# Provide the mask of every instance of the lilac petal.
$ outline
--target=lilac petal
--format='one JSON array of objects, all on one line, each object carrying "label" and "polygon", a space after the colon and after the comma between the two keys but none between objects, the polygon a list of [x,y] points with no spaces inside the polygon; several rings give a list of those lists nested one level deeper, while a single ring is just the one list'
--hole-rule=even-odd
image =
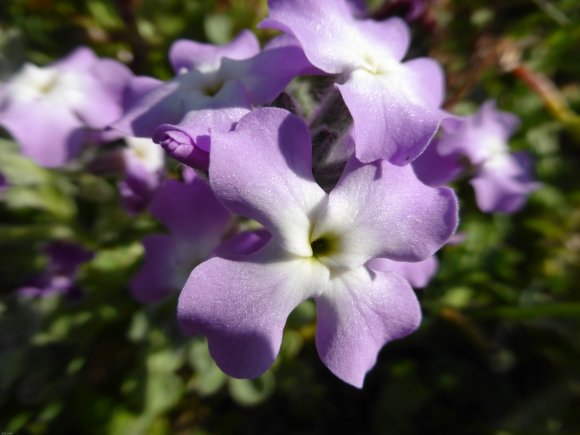
[{"label": "lilac petal", "polygon": [[214,252],[215,256],[226,258],[233,258],[241,255],[245,255],[253,253],[262,248],[271,238],[271,234],[262,228],[261,230],[249,231],[242,232],[220,244]]},{"label": "lilac petal", "polygon": [[137,187],[126,179],[125,179],[118,182],[118,187],[120,195],[122,208],[129,214],[134,215],[141,213],[147,206],[150,202],[151,198],[151,192],[144,191],[139,184]]},{"label": "lilac petal", "polygon": [[150,209],[152,215],[164,224],[175,237],[184,239],[195,244],[208,253],[215,247],[222,236],[229,221],[230,216],[227,210],[218,202],[207,183],[202,178],[197,177],[189,183],[183,183],[173,180],[166,181],[156,193],[152,201]]},{"label": "lilac petal", "polygon": [[176,239],[170,236],[155,234],[146,236],[142,242],[145,249],[145,260],[140,269],[130,283],[130,288],[131,292],[136,299],[143,302],[153,302],[161,299],[179,288],[178,283],[174,283],[174,274],[171,265],[171,260],[176,250]]},{"label": "lilac petal", "polygon": [[221,45],[206,44],[187,40],[178,40],[170,47],[169,58],[172,66],[176,74],[196,69],[205,70],[217,70],[223,58],[236,59],[240,60],[249,58],[259,53],[260,49],[259,43],[252,31],[244,30],[233,40],[227,44]]},{"label": "lilac petal", "polygon": [[478,124],[482,124],[488,122],[494,122],[503,126],[502,130],[503,138],[508,139],[520,126],[521,122],[518,116],[510,112],[506,112],[498,110],[495,100],[489,100],[481,105],[480,111],[476,115]]},{"label": "lilac petal", "polygon": [[317,318],[316,345],[321,359],[334,374],[344,381],[361,389],[366,373],[375,365],[378,353],[386,343],[404,337],[417,329],[420,323],[421,315],[419,304],[412,289],[404,279],[393,273],[372,273],[365,268],[359,268],[352,272],[344,274],[333,281],[332,289],[324,293],[316,299],[317,309]]},{"label": "lilac petal", "polygon": [[154,234],[145,237],[143,243],[145,250],[145,260],[140,269],[130,283],[130,291],[138,301],[149,303],[158,301],[183,287],[190,272],[195,265],[204,260],[204,257],[200,257],[194,246],[167,235]]},{"label": "lilac petal", "polygon": [[125,94],[125,88],[128,84],[133,76],[130,70],[124,65],[118,62],[108,59],[100,59],[94,64],[91,70],[91,75],[95,78],[91,87],[83,90],[91,97],[84,100],[86,101],[74,110],[87,126],[98,129],[102,129],[120,118],[123,113],[123,106]]},{"label": "lilac petal", "polygon": [[210,137],[212,132],[229,132],[241,118],[251,110],[237,107],[231,108],[198,110],[188,113],[182,122],[178,125],[162,124],[156,129],[153,135],[153,141],[161,145],[170,156],[183,163],[192,167],[207,170],[209,166]]},{"label": "lilac petal", "polygon": [[364,71],[355,71],[345,83],[337,86],[354,120],[354,134],[357,158],[365,163],[380,159],[388,160],[392,163],[401,166],[409,163],[422,153],[437,131],[444,115],[433,103],[435,98],[427,98],[420,80],[428,80],[419,73],[403,65],[399,71],[394,71],[382,76],[374,75]]},{"label": "lilac petal", "polygon": [[214,109],[227,107],[236,108],[250,108],[250,103],[245,90],[240,82],[232,80],[226,82],[216,95],[210,96],[204,94],[204,75],[196,71],[182,75],[152,90],[134,103],[127,112],[113,127],[136,136],[147,137],[152,137],[156,128],[162,124],[180,124],[189,111],[204,109]]},{"label": "lilac petal", "polygon": [[274,239],[285,249],[297,255],[310,256],[312,252],[309,239],[310,223],[309,215],[325,197],[324,191],[314,182],[312,174],[310,134],[307,127],[301,119],[281,109],[266,108],[255,111],[243,117],[233,132],[212,134],[212,146],[209,172],[211,185],[219,199],[233,212],[255,219],[263,225],[271,232]]},{"label": "lilac petal", "polygon": [[425,260],[418,262],[402,262],[394,261],[384,258],[376,258],[367,263],[367,266],[373,270],[383,272],[393,272],[403,277],[415,288],[422,288],[426,287],[437,271],[438,267],[438,262],[436,256],[431,256]]},{"label": "lilac petal", "polygon": [[329,196],[328,207],[319,218],[312,232],[312,239],[328,236],[337,235],[340,245],[337,253],[331,257],[335,267],[353,268],[363,264],[373,258],[382,257],[398,261],[409,261],[414,262],[426,259],[441,247],[455,231],[458,222],[457,211],[457,199],[453,191],[447,187],[434,188],[426,186],[418,180],[410,166],[398,167],[383,161],[365,165],[352,158],[337,185]]},{"label": "lilac petal", "polygon": [[404,21],[396,18],[379,23],[371,20],[355,20],[352,15],[351,6],[344,0],[335,0],[328,2],[301,0],[269,0],[269,17],[261,23],[259,27],[273,28],[292,34],[299,40],[309,61],[315,66],[330,74],[337,74],[347,72],[364,61],[365,53],[372,50],[378,58],[383,54],[400,60],[407,50],[409,43],[409,31]]},{"label": "lilac petal", "polygon": [[317,295],[328,277],[328,270],[316,262],[288,255],[271,241],[259,251],[234,261],[215,257],[203,263],[193,270],[180,296],[178,307],[178,318],[188,334],[202,334],[207,335],[210,353],[220,368],[231,377],[250,378],[258,376],[271,366],[279,351],[284,326],[291,311],[307,298]]},{"label": "lilac petal", "polygon": [[425,102],[432,107],[437,107],[441,106],[444,100],[445,86],[445,76],[442,66],[435,60],[428,58],[417,58],[404,63],[404,65],[412,71],[417,78],[415,91],[420,95],[420,100]]},{"label": "lilac petal", "polygon": [[424,183],[430,186],[440,186],[449,183],[460,175],[465,169],[458,154],[452,154],[441,156],[438,149],[438,140],[435,139],[419,157],[413,161],[412,166],[418,178]]},{"label": "lilac petal", "polygon": [[480,169],[477,176],[470,181],[475,190],[477,205],[483,212],[496,212],[511,213],[520,209],[525,203],[529,194],[540,187],[540,183],[533,181],[530,167],[531,163],[529,155],[525,153],[516,153],[512,155],[506,155],[487,162]]},{"label": "lilac petal", "polygon": [[[158,88],[164,84],[162,81],[151,77],[143,76],[138,76],[132,78],[127,84],[124,91],[124,106],[125,110],[129,109],[133,105],[140,99],[155,89]],[[131,136],[135,136],[136,135],[127,133]]]},{"label": "lilac petal", "polygon": [[126,173],[124,178],[119,185],[121,195],[125,209],[130,213],[140,213],[150,202],[161,181],[162,176],[161,171],[156,171],[152,172],[139,160],[135,157],[125,157],[125,169]]},{"label": "lilac petal", "polygon": [[[117,129],[131,136],[144,137],[151,137],[156,127],[163,123],[179,123],[187,110],[182,102],[179,82],[174,80],[153,89],[135,102],[121,119],[113,124],[113,128]],[[194,102],[189,102],[189,106],[194,106]]]},{"label": "lilac petal", "polygon": [[37,101],[30,104],[14,104],[7,110],[0,114],[0,125],[6,128],[19,144],[23,154],[30,158],[40,165],[46,167],[58,167],[62,166],[78,154],[87,136],[82,123],[65,107],[53,105],[46,102]]},{"label": "lilac petal", "polygon": [[166,151],[168,155],[180,162],[193,168],[197,168],[206,171],[209,167],[209,153],[203,148],[208,148],[209,140],[209,135],[197,136],[191,136],[177,126],[167,124],[163,124],[155,130],[153,137],[153,141],[158,144]]},{"label": "lilac petal", "polygon": [[94,52],[89,47],[79,47],[62,59],[52,63],[50,66],[62,71],[73,71],[77,72],[86,71],[90,71],[98,61],[98,59]]},{"label": "lilac petal", "polygon": [[493,101],[488,101],[482,105],[479,111],[473,115],[465,118],[459,126],[452,129],[445,129],[439,141],[438,150],[441,155],[458,154],[464,155],[475,165],[483,164],[488,159],[499,153],[505,153],[509,152],[508,141],[519,124],[519,118],[511,113],[498,111]]},{"label": "lilac petal", "polygon": [[269,47],[253,58],[242,62],[237,62],[224,59],[223,68],[226,74],[230,70],[239,69],[237,75],[250,96],[254,105],[271,103],[287,86],[294,77],[305,74],[315,74],[319,71],[312,66],[305,56],[303,51],[294,38],[278,37],[279,43],[272,43]]}]

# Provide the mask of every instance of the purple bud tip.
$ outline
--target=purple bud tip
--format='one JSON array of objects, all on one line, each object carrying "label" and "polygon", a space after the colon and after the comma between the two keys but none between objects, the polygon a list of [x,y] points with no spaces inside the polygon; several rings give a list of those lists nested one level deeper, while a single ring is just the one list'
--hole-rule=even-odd
[{"label": "purple bud tip", "polygon": [[[153,136],[153,141],[158,144],[173,158],[187,165],[198,169],[207,170],[209,166],[209,153],[203,149],[198,144],[189,134],[170,125],[165,124],[158,127]],[[201,137],[196,137],[197,141],[205,138]]]}]

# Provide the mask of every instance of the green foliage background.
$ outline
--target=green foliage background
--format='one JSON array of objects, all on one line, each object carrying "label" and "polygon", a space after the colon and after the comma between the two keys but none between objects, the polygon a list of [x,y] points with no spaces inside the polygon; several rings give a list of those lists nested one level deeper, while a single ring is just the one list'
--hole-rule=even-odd
[{"label": "green foliage background", "polygon": [[[456,183],[462,202],[462,243],[444,248],[440,255],[441,270],[430,286],[419,293],[425,316],[421,329],[411,337],[385,347],[361,391],[339,382],[319,361],[313,343],[315,312],[311,302],[299,307],[289,320],[280,357],[272,369],[255,381],[229,379],[210,360],[203,340],[184,337],[175,322],[176,298],[151,306],[138,305],[128,294],[127,283],[142,259],[141,237],[159,227],[146,213],[134,218],[122,213],[114,183],[71,167],[65,171],[43,170],[20,156],[7,135],[0,143],[0,170],[12,185],[0,202],[0,430],[13,433],[140,434],[313,434],[317,433],[406,434],[580,434],[580,123],[573,113],[580,111],[580,5],[577,0],[441,0],[432,2],[428,19],[413,23],[412,57],[431,54],[444,64],[448,77],[447,107],[458,113],[470,113],[487,98],[497,98],[500,108],[518,113],[524,123],[511,143],[514,149],[527,149],[535,156],[537,174],[543,185],[517,215],[484,215],[478,211],[468,182]],[[100,54],[126,62],[138,73],[170,78],[166,52],[176,37],[224,43],[243,28],[253,28],[268,12],[264,1],[220,0],[11,0],[0,3],[0,79],[6,79],[26,60],[42,65],[63,56],[78,45],[89,45]],[[87,294],[77,302],[56,298],[33,300],[18,298],[13,290],[47,264],[41,250],[48,240],[75,240],[99,252],[82,270],[79,279]],[[517,52],[526,68],[552,82],[556,90],[545,99],[519,75],[505,71],[505,57]],[[571,109],[552,107],[561,98]],[[271,35],[259,30],[262,41]]]}]

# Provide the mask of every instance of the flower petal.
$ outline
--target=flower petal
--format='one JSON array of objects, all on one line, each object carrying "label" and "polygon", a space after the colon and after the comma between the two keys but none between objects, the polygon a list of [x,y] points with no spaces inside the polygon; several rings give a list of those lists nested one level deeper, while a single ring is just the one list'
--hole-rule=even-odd
[{"label": "flower petal", "polygon": [[460,159],[458,154],[449,154],[443,156],[439,154],[438,141],[436,138],[419,157],[412,162],[412,166],[419,179],[424,183],[430,186],[440,186],[452,181],[462,173],[465,169]]},{"label": "flower petal", "polygon": [[145,259],[141,267],[130,283],[130,291],[137,300],[148,303],[155,302],[182,288],[192,268],[202,259],[195,256],[194,250],[185,246],[181,246],[176,238],[166,235],[154,234],[146,236],[143,240],[145,251]]},{"label": "flower petal", "polygon": [[253,253],[260,249],[271,239],[271,235],[264,229],[242,232],[225,241],[218,246],[214,252],[215,256],[227,258],[232,258],[239,255],[245,255]]},{"label": "flower petal", "polygon": [[499,111],[496,106],[494,101],[487,101],[480,107],[479,111],[472,115],[464,118],[461,123],[443,131],[438,144],[438,152],[443,156],[454,154],[461,154],[466,156],[473,165],[479,165],[499,154],[507,154],[509,150],[508,140],[519,125],[519,118],[512,113]]},{"label": "flower petal", "polygon": [[87,83],[87,87],[83,90],[88,97],[75,109],[75,113],[89,126],[93,128],[101,129],[118,120],[123,115],[123,106],[126,87],[132,79],[133,75],[129,69],[124,65],[110,59],[100,59],[92,66],[91,73],[94,79]]},{"label": "flower petal", "polygon": [[225,132],[230,131],[233,127],[245,114],[249,113],[250,109],[237,107],[233,108],[209,109],[190,111],[179,125],[164,124],[160,125],[153,134],[153,141],[161,145],[170,156],[187,165],[204,170],[208,170],[211,138],[211,132],[220,131]]},{"label": "flower petal", "polygon": [[240,70],[235,75],[231,73],[232,77],[237,75],[250,96],[252,103],[256,105],[270,103],[282,92],[294,77],[306,73],[312,73],[316,71],[306,58],[302,49],[293,38],[279,38],[282,42],[278,43],[254,57],[243,62],[224,59],[223,64],[224,73],[228,75],[228,70]]},{"label": "flower petal", "polygon": [[475,190],[477,206],[483,211],[490,213],[495,212],[512,213],[520,209],[525,203],[530,193],[540,187],[540,183],[533,181],[531,170],[531,158],[527,153],[521,152],[494,158],[484,163],[475,177],[470,182]]},{"label": "flower petal", "polygon": [[190,183],[183,183],[173,180],[166,181],[159,189],[154,197],[150,208],[152,215],[158,219],[170,230],[171,234],[178,238],[182,238],[197,246],[199,251],[206,256],[213,250],[221,238],[229,221],[230,214],[217,200],[207,183],[199,177],[195,177]]},{"label": "flower petal", "polygon": [[301,119],[281,109],[267,108],[257,110],[243,117],[234,132],[212,134],[212,146],[209,172],[211,185],[219,199],[233,212],[252,218],[263,224],[277,242],[285,249],[297,255],[308,256],[312,254],[309,237],[310,227],[310,215],[314,209],[325,197],[325,192],[313,181],[311,165],[311,146],[308,128]]},{"label": "flower petal", "polygon": [[260,52],[260,48],[259,43],[255,35],[251,31],[243,30],[237,37],[227,44],[221,45],[208,44],[187,40],[178,40],[173,43],[170,49],[169,58],[172,66],[176,74],[197,69],[204,71],[217,70],[223,58],[236,59],[240,60],[249,58],[254,56]]},{"label": "flower petal", "polygon": [[335,189],[330,193],[328,206],[318,220],[312,235],[312,239],[335,234],[339,242],[338,252],[333,255],[331,261],[333,266],[351,268],[361,265],[373,258],[383,257],[398,261],[420,261],[430,256],[442,246],[455,231],[457,224],[457,200],[452,190],[446,187],[436,188],[428,187],[419,181],[410,166],[398,167],[383,161],[372,164],[362,164],[353,158],[349,162]]},{"label": "flower petal", "polygon": [[49,65],[49,66],[62,71],[90,71],[98,60],[98,59],[93,50],[87,47],[79,47],[74,50],[65,57]]},{"label": "flower petal", "polygon": [[400,60],[407,50],[409,42],[409,30],[405,23],[397,18],[380,22],[369,20],[357,20],[353,17],[351,7],[345,0],[322,1],[294,0],[269,0],[269,17],[261,23],[259,27],[274,28],[294,35],[301,44],[308,59],[313,65],[330,74],[346,73],[359,65],[369,55],[379,58],[384,55]]},{"label": "flower petal", "polygon": [[87,137],[87,132],[82,123],[65,107],[53,105],[47,102],[38,101],[24,104],[14,104],[7,110],[0,114],[0,125],[6,128],[19,144],[23,154],[30,158],[40,165],[46,167],[57,167],[62,166],[78,154]]},{"label": "flower petal", "polygon": [[402,262],[394,261],[384,258],[376,258],[367,263],[367,266],[373,270],[383,272],[393,272],[404,278],[415,288],[425,288],[437,271],[438,267],[438,262],[436,256],[431,256],[425,260],[418,262]]},{"label": "flower petal", "polygon": [[433,102],[438,100],[438,95],[427,98],[420,81],[432,79],[424,78],[422,68],[409,68],[405,65],[401,65],[391,71],[378,76],[363,70],[354,71],[345,83],[337,86],[354,120],[354,135],[357,158],[365,163],[380,159],[388,160],[392,163],[401,166],[409,163],[422,153],[434,136],[444,115]]},{"label": "flower petal", "polygon": [[219,367],[228,375],[241,378],[250,378],[258,376],[271,366],[279,351],[284,326],[291,311],[303,301],[318,294],[328,276],[328,271],[317,262],[288,255],[270,240],[264,248],[243,258],[238,257],[235,261],[215,257],[203,263],[193,270],[180,296],[178,307],[178,317],[186,332],[193,334],[201,333],[208,337],[209,350]]},{"label": "flower petal", "polygon": [[390,341],[401,338],[416,330],[420,323],[421,315],[419,304],[411,287],[404,279],[393,273],[373,273],[362,267],[334,279],[331,288],[316,298],[318,316],[316,336],[316,345],[321,359],[334,374],[344,381],[361,389],[366,373],[375,365],[378,353],[384,345]]},{"label": "flower petal", "polygon": [[152,137],[157,127],[162,124],[178,124],[182,122],[187,113],[194,110],[230,107],[250,107],[250,103],[247,98],[246,92],[241,83],[233,80],[228,80],[216,95],[210,96],[204,94],[205,79],[202,74],[197,71],[192,72],[178,76],[172,80],[157,87],[151,86],[152,90],[136,100],[121,119],[113,124],[114,128],[133,136]]}]

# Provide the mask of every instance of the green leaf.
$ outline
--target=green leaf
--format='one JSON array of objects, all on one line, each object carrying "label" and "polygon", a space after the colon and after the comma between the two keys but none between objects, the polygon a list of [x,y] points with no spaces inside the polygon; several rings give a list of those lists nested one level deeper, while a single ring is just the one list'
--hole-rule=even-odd
[{"label": "green leaf", "polygon": [[520,320],[548,317],[570,317],[580,319],[580,303],[555,303],[524,307],[502,307],[476,312],[475,311],[474,316],[481,317],[499,317],[511,319],[522,319]]},{"label": "green leaf", "polygon": [[271,395],[275,388],[275,379],[273,375],[269,370],[261,376],[255,379],[250,380],[246,379],[237,379],[231,378],[229,382],[229,390],[233,399],[240,404],[246,406],[254,406],[264,401]]},{"label": "green leaf", "polygon": [[212,359],[210,355],[205,341],[196,341],[192,343],[188,357],[189,363],[196,372],[191,384],[191,388],[195,389],[201,396],[207,396],[215,393],[225,384],[228,378],[219,368]]}]

